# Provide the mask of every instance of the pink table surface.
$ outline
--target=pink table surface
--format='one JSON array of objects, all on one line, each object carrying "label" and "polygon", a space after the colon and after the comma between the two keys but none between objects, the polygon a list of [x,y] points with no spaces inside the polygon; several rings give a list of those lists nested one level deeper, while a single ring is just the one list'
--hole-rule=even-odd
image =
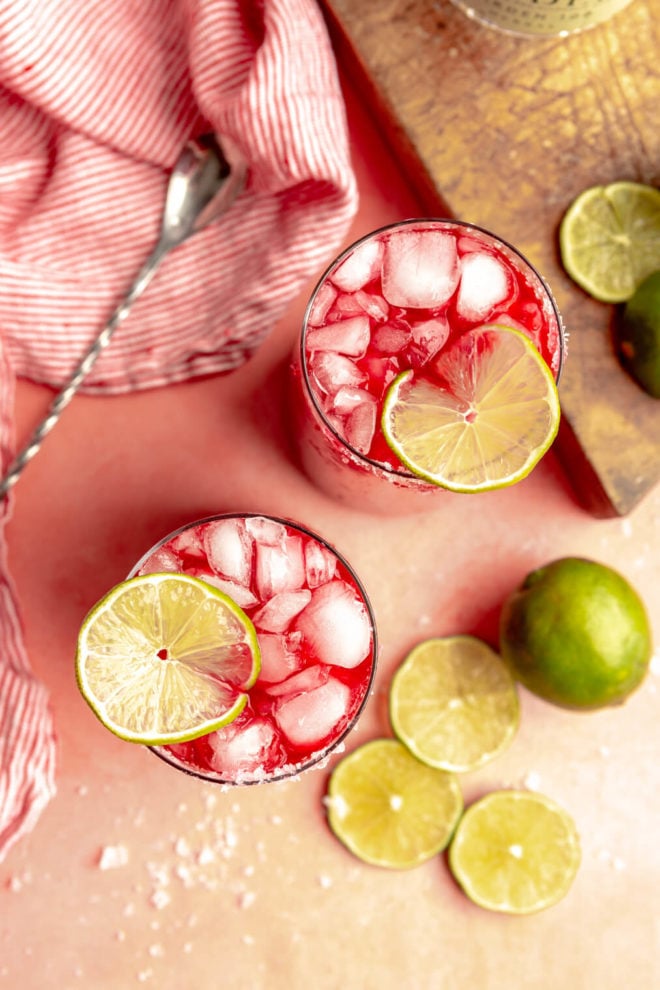
[{"label": "pink table surface", "polygon": [[[348,556],[365,582],[376,613],[382,647],[373,697],[346,748],[388,732],[385,701],[391,675],[410,647],[425,637],[469,631],[494,642],[501,600],[532,567],[566,554],[585,555],[620,568],[644,596],[660,643],[660,491],[656,490],[626,520],[594,520],[579,507],[561,467],[551,453],[527,481],[510,490],[474,498],[444,495],[431,515],[394,519],[365,516],[332,503],[305,480],[291,456],[283,412],[288,357],[299,328],[311,281],[254,359],[238,373],[125,398],[77,398],[17,487],[15,513],[9,530],[10,553],[33,668],[50,688],[59,736],[58,792],[34,829],[0,865],[0,987],[118,990],[142,985],[167,990],[373,990],[497,990],[501,988],[649,990],[660,985],[660,879],[657,668],[623,708],[587,715],[562,712],[522,692],[522,725],[511,749],[486,768],[461,778],[466,801],[501,786],[536,786],[571,810],[581,831],[584,861],[568,897],[549,911],[520,920],[486,912],[471,904],[453,884],[442,856],[412,871],[396,873],[362,865],[329,834],[321,805],[328,770],[276,785],[227,791],[174,772],[147,751],[121,742],[101,727],[78,694],[72,668],[78,626],[85,612],[157,538],[186,521],[221,510],[253,510],[295,517],[322,534]],[[417,214],[415,200],[361,107],[347,89],[355,163],[363,199],[348,240],[386,222]],[[46,406],[48,390],[21,382],[18,393],[19,433],[25,436]]]}]

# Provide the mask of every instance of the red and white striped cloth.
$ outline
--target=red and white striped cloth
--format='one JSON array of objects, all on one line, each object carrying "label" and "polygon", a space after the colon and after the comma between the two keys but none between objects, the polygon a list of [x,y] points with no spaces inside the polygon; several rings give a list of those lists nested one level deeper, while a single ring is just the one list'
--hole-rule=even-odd
[{"label": "red and white striped cloth", "polygon": [[[169,256],[91,373],[85,390],[117,393],[235,369],[253,352],[310,275],[324,267],[342,240],[358,204],[350,162],[344,110],[333,54],[318,5],[309,0],[0,0],[0,464],[7,468],[13,453],[12,411],[15,375],[60,385],[112,311],[156,241],[168,174],[188,136],[210,130],[230,138],[249,164],[248,187],[225,216]],[[8,573],[3,530],[20,485],[0,509],[0,858],[30,828],[55,790],[55,738],[46,690],[32,676],[22,640],[18,609]]]}]

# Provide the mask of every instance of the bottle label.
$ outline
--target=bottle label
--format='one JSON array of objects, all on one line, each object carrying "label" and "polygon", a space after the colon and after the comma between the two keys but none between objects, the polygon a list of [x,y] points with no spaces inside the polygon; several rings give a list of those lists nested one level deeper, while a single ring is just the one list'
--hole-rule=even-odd
[{"label": "bottle label", "polygon": [[559,35],[584,29],[602,22],[627,6],[632,0],[454,0],[468,15],[486,23],[514,33],[540,35]]}]

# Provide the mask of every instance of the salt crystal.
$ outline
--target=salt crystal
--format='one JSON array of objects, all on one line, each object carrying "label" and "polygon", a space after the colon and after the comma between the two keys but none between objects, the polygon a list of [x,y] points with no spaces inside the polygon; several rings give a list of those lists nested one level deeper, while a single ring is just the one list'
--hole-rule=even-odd
[{"label": "salt crystal", "polygon": [[486,319],[496,305],[500,304],[510,293],[513,283],[505,268],[493,255],[473,253],[465,256],[462,262],[460,283],[457,300],[457,312],[466,319],[473,320]]},{"label": "salt crystal", "polygon": [[387,301],[394,306],[418,308],[435,308],[447,303],[459,282],[459,267],[455,241],[452,235],[436,230],[411,230],[395,233],[386,240],[382,268],[382,281],[383,293]]},{"label": "salt crystal", "polygon": [[304,552],[306,580],[308,588],[313,589],[327,582],[333,578],[336,572],[337,564],[336,557],[329,549],[313,540],[306,541]]},{"label": "salt crystal", "polygon": [[334,394],[341,385],[352,385],[357,386],[363,384],[366,380],[366,374],[359,369],[351,359],[345,356],[328,352],[318,352],[310,357],[309,365],[313,375],[321,390],[328,394]]},{"label": "salt crystal", "polygon": [[382,250],[382,242],[378,237],[365,241],[356,247],[353,251],[330,276],[331,280],[336,286],[344,291],[355,291],[363,288],[376,277],[380,269]]},{"label": "salt crystal", "polygon": [[530,771],[525,777],[523,781],[523,785],[527,790],[536,791],[540,791],[541,787],[541,775],[535,771]]},{"label": "salt crystal", "polygon": [[301,537],[287,534],[280,545],[256,543],[256,580],[258,593],[262,600],[270,599],[275,595],[283,592],[299,590],[304,583],[305,577],[303,542]]},{"label": "salt crystal", "polygon": [[162,944],[152,944],[148,949],[149,955],[154,958],[158,958],[163,957],[165,953]]},{"label": "salt crystal", "polygon": [[99,869],[104,870],[115,869],[124,866],[128,863],[128,850],[124,845],[104,846],[100,853],[98,863]]},{"label": "salt crystal", "polygon": [[213,570],[222,576],[245,586],[249,585],[251,568],[252,542],[242,519],[229,518],[208,523],[203,532],[203,541],[208,560]]},{"label": "salt crystal", "polygon": [[239,894],[238,901],[238,905],[240,909],[247,909],[251,907],[254,903],[256,899],[256,895],[250,891],[244,891]]},{"label": "salt crystal", "polygon": [[348,584],[338,579],[313,590],[310,602],[297,618],[295,626],[302,634],[311,651],[321,662],[348,668],[355,668],[368,656],[371,648],[371,628],[365,607]]},{"label": "salt crystal", "polygon": [[199,865],[206,865],[215,862],[215,854],[210,846],[204,845],[198,853],[196,858]]},{"label": "salt crystal", "polygon": [[313,593],[306,588],[299,591],[283,592],[274,596],[260,609],[253,616],[253,620],[257,628],[269,632],[284,632],[310,601]]},{"label": "salt crystal", "polygon": [[321,887],[325,889],[328,889],[332,886],[333,882],[331,877],[327,875],[320,875],[318,878],[318,882]]},{"label": "salt crystal", "polygon": [[351,692],[348,686],[334,678],[330,678],[325,684],[308,692],[283,699],[278,705],[274,714],[279,727],[291,745],[307,746],[316,744],[320,747],[324,741],[346,717],[351,705]]},{"label": "salt crystal", "polygon": [[171,901],[171,895],[165,890],[161,888],[153,892],[149,900],[150,905],[156,909],[161,910],[168,906]]},{"label": "salt crystal", "polygon": [[370,324],[367,316],[357,315],[329,324],[324,327],[312,330],[307,335],[307,346],[309,350],[330,351],[353,357],[362,357],[366,351],[370,337]]},{"label": "salt crystal", "polygon": [[137,973],[137,978],[138,982],[142,982],[142,983],[146,982],[152,978],[153,974],[153,969],[148,968]]}]

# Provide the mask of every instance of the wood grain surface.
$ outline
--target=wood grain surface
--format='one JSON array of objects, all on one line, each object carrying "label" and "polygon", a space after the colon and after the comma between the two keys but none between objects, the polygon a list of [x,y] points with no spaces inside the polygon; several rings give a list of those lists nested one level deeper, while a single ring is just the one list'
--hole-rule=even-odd
[{"label": "wood grain surface", "polygon": [[340,63],[356,78],[428,213],[449,215],[485,226],[517,246],[544,275],[551,286],[569,334],[568,356],[560,384],[564,421],[556,448],[581,503],[597,516],[626,515],[660,479],[660,401],[647,396],[621,369],[611,344],[611,330],[616,308],[592,300],[567,277],[560,262],[557,237],[560,220],[571,201],[586,187],[624,179],[660,186],[660,0],[637,0],[605,24],[566,38],[522,38],[481,26],[445,0],[326,0],[326,12]]}]

